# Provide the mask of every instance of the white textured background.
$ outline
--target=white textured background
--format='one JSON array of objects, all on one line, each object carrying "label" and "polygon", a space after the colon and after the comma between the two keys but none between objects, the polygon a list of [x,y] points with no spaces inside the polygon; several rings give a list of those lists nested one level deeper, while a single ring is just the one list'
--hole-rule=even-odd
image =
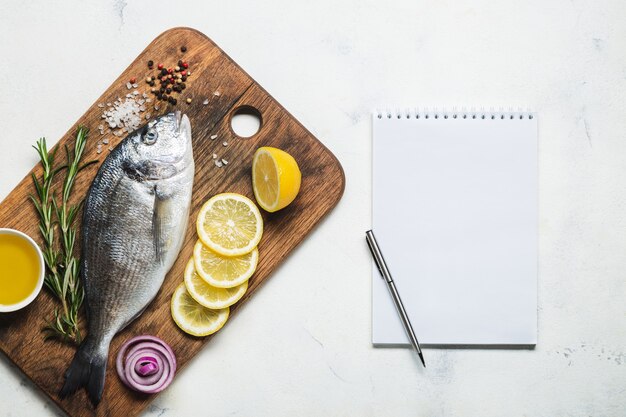
[{"label": "white textured background", "polygon": [[[0,3],[0,48],[2,79],[0,94],[0,197],[5,197],[36,161],[31,145],[42,134],[55,142],[127,65],[159,33],[172,26],[196,27],[215,41],[338,156],[347,174],[347,190],[338,208],[292,256],[148,410],[147,415],[258,416],[625,416],[626,408],[626,2],[603,0],[461,1],[443,0],[421,1],[320,0],[315,2],[277,1],[204,1],[166,2],[154,1],[17,1]],[[427,370],[420,369],[411,351],[403,349],[373,349],[370,345],[370,261],[362,235],[370,224],[371,162],[369,110],[379,106],[402,107],[418,104],[519,105],[539,111],[540,177],[539,343],[534,351],[490,350],[426,350]],[[1,417],[52,415],[58,412],[4,357],[0,362],[0,413]]]}]

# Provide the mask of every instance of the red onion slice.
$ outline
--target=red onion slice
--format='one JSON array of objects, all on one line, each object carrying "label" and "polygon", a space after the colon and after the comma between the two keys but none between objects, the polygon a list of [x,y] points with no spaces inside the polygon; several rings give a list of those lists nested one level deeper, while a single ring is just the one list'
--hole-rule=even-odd
[{"label": "red onion slice", "polygon": [[130,388],[143,393],[156,393],[165,389],[173,380],[177,365],[174,353],[170,346],[160,339],[149,335],[142,335],[130,339],[120,348],[116,362],[117,373],[124,384]]}]

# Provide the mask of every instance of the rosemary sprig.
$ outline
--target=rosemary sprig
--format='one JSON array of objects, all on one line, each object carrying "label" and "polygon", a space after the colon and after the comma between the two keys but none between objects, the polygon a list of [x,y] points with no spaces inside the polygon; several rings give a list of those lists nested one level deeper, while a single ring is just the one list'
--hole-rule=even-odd
[{"label": "rosemary sprig", "polygon": [[[46,286],[61,304],[61,308],[55,308],[52,319],[44,328],[49,337],[56,337],[64,341],[79,344],[82,339],[78,323],[78,314],[84,298],[84,291],[79,279],[80,271],[79,259],[74,255],[76,236],[75,220],[82,207],[82,201],[76,204],[70,204],[70,198],[77,174],[96,160],[80,165],[84,151],[89,130],[79,125],[73,151],[66,146],[66,164],[54,169],[57,148],[49,155],[45,138],[41,138],[34,147],[38,154],[43,168],[43,174],[41,180],[33,173],[32,178],[36,193],[30,197],[39,215],[39,227],[43,240],[42,250],[47,269],[45,279]],[[61,192],[61,199],[59,204],[52,187],[54,177],[61,171],[66,171]],[[55,237],[58,230],[60,238]]]}]

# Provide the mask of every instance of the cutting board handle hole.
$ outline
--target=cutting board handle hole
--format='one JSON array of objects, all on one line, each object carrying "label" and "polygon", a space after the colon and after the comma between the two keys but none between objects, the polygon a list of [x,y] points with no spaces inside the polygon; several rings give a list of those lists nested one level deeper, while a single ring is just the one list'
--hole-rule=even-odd
[{"label": "cutting board handle hole", "polygon": [[261,113],[255,108],[251,106],[245,105],[237,108],[232,112],[230,123],[232,131],[238,136],[242,138],[249,138],[258,133],[262,125],[262,120]]}]

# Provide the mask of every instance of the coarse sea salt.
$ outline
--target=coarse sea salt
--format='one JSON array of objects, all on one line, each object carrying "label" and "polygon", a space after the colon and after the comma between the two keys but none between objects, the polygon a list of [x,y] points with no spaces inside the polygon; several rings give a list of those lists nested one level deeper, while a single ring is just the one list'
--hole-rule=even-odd
[{"label": "coarse sea salt", "polygon": [[142,114],[146,109],[144,104],[138,102],[142,99],[135,99],[136,95],[129,94],[123,101],[120,97],[113,103],[107,103],[107,107],[103,113],[102,117],[111,129],[117,128],[122,129],[114,132],[114,136],[121,136],[123,132],[130,132],[139,128],[142,122]]}]

